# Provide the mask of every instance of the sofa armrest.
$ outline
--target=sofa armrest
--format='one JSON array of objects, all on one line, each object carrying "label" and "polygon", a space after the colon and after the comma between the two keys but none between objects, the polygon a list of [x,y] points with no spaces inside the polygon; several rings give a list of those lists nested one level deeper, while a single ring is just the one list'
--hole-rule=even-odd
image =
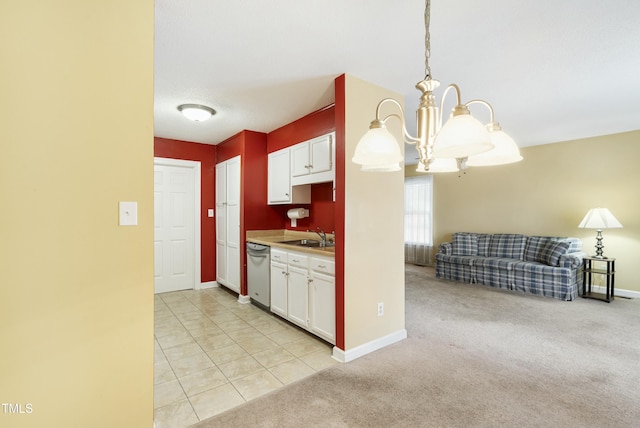
[{"label": "sofa armrest", "polygon": [[559,257],[559,266],[562,267],[574,269],[580,268],[582,265],[582,259],[588,254],[584,252],[571,252],[573,253],[568,253]]},{"label": "sofa armrest", "polygon": [[441,253],[447,255],[452,255],[452,244],[449,242],[445,242],[438,245],[438,253]]}]

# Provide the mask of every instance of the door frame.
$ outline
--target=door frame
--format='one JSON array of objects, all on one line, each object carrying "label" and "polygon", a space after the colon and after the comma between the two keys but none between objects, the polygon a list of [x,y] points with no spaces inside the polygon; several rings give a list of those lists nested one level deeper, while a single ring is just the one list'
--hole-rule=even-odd
[{"label": "door frame", "polygon": [[154,166],[167,166],[193,169],[194,175],[193,189],[194,191],[194,219],[193,217],[194,225],[194,249],[194,279],[193,290],[199,290],[202,288],[201,277],[201,191],[201,162],[186,160],[158,157],[154,157]]}]

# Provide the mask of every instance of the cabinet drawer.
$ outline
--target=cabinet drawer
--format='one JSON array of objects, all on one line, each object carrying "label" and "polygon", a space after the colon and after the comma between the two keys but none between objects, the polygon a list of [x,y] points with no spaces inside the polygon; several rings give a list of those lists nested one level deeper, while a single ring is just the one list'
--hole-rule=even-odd
[{"label": "cabinet drawer", "polygon": [[321,258],[312,257],[310,263],[310,269],[317,272],[333,275],[335,275],[335,260],[331,259]]},{"label": "cabinet drawer", "polygon": [[272,247],[271,249],[271,253],[270,258],[271,256],[271,261],[274,261],[286,264],[287,262],[287,252],[276,249]]},{"label": "cabinet drawer", "polygon": [[308,256],[300,253],[290,252],[288,254],[288,263],[289,265],[301,267],[307,269],[309,265]]}]

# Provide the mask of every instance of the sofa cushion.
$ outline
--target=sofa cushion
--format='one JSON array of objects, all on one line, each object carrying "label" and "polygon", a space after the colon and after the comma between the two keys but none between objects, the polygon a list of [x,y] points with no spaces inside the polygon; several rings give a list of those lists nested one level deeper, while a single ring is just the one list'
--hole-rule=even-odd
[{"label": "sofa cushion", "polygon": [[489,249],[488,257],[496,257],[514,259],[522,259],[527,238],[525,235],[515,234],[492,234]]},{"label": "sofa cushion", "polygon": [[527,238],[527,242],[525,248],[523,260],[535,262],[539,261],[539,255],[543,250],[545,246],[550,240],[555,241],[560,241],[566,239],[566,238],[546,236],[531,236]]},{"label": "sofa cushion", "polygon": [[482,256],[485,257],[489,256],[489,247],[491,239],[491,235],[489,234],[477,234],[478,240],[478,256]]},{"label": "sofa cushion", "polygon": [[474,256],[478,254],[478,238],[476,234],[468,233],[454,233],[452,241],[452,249],[453,255],[460,256]]},{"label": "sofa cushion", "polygon": [[572,243],[566,241],[562,241],[548,240],[537,254],[536,257],[536,261],[546,264],[550,266],[559,266],[559,261],[561,256],[567,253]]}]

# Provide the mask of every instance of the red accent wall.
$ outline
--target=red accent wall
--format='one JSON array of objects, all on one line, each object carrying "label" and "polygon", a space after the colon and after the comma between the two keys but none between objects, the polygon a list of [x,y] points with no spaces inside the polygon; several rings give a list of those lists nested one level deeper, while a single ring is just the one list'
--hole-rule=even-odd
[{"label": "red accent wall", "polygon": [[[335,127],[335,105],[330,105],[300,118],[267,134],[267,143],[268,153],[273,152],[334,131]],[[311,184],[311,204],[295,204],[295,207],[308,208],[310,212],[310,218],[297,220],[297,227],[292,227],[286,213],[293,205],[284,205],[274,206],[274,210],[278,212],[281,219],[280,228],[303,231],[316,229],[318,226],[328,233],[335,231],[335,204],[333,200],[333,183],[327,183]]]},{"label": "red accent wall", "polygon": [[271,132],[267,136],[268,153],[276,151],[293,145],[334,131],[335,129],[335,105],[330,105],[307,115]]},{"label": "red accent wall", "polygon": [[201,162],[201,282],[215,281],[215,218],[207,218],[207,210],[215,207],[214,189],[215,185],[215,174],[216,152],[215,146],[204,144],[169,139],[154,137],[154,157],[188,160]]},{"label": "red accent wall", "polygon": [[345,225],[345,149],[345,132],[346,128],[345,107],[346,100],[345,95],[345,76],[344,74],[336,78],[335,83],[335,104],[336,154],[336,200],[335,204],[336,232],[335,260],[336,266],[335,278],[336,284],[335,296],[336,300],[336,345],[340,350],[345,350],[344,293],[345,284],[344,281],[344,269],[345,251],[344,247]]}]

